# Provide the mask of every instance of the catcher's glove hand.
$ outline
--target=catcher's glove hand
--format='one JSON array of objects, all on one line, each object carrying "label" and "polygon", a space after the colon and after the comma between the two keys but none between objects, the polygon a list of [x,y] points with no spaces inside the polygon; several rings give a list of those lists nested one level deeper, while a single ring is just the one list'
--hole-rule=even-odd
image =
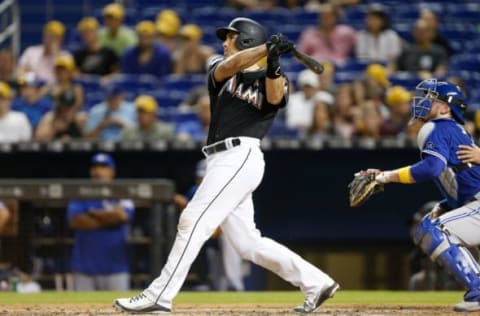
[{"label": "catcher's glove hand", "polygon": [[384,191],[384,185],[376,180],[376,172],[372,171],[361,171],[356,173],[353,180],[348,185],[349,190],[350,206],[352,207],[356,207],[361,205],[369,199],[372,195]]}]

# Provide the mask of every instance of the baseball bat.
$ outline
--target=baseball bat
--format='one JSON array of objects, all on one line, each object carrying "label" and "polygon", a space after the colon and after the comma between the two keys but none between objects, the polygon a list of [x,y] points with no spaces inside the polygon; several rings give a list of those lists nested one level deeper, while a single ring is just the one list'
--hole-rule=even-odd
[{"label": "baseball bat", "polygon": [[317,74],[321,74],[324,72],[324,68],[322,64],[316,60],[309,56],[301,52],[299,52],[295,47],[292,52],[293,56],[300,62],[308,68]]}]

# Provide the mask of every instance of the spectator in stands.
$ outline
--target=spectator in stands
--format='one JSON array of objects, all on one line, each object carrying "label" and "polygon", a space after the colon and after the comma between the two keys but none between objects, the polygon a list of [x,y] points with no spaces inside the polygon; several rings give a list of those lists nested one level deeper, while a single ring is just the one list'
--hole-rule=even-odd
[{"label": "spectator in stands", "polygon": [[[75,200],[69,202],[67,215],[70,227],[75,231],[75,237],[72,258],[72,268],[74,275],[74,288],[78,291],[93,291],[97,290],[110,291],[127,291],[129,287],[129,266],[127,254],[127,225],[134,217],[134,203],[130,200],[120,200],[106,199],[104,200]],[[107,183],[112,181],[115,176],[115,162],[109,154],[100,153],[92,156],[90,174],[93,181]]]},{"label": "spectator in stands", "polygon": [[41,89],[44,83],[38,79],[34,73],[30,72],[19,78],[18,82],[20,89],[20,95],[12,101],[11,110],[24,113],[28,119],[31,126],[35,129],[39,123],[43,115],[52,109],[53,103],[51,99],[42,95]]},{"label": "spectator in stands", "polygon": [[167,48],[172,55],[176,51],[177,47],[177,36],[179,29],[181,25],[181,21],[177,13],[174,10],[166,9],[159,12],[156,19],[157,42],[161,44]]},{"label": "spectator in stands", "polygon": [[18,76],[24,75],[27,72],[32,72],[41,80],[51,83],[55,82],[54,66],[56,58],[60,55],[69,55],[68,51],[60,50],[64,39],[65,27],[61,22],[53,20],[45,24],[43,31],[43,44],[28,47],[24,52],[19,60]]},{"label": "spectator in stands", "polygon": [[357,120],[358,116],[358,110],[354,108],[353,90],[351,84],[344,83],[339,86],[335,97],[335,101],[333,109],[333,115],[334,133],[335,135],[345,139],[350,139],[355,131],[355,124]]},{"label": "spectator in stands", "polygon": [[[306,10],[313,11],[319,10],[324,3],[330,3],[338,6],[342,8],[349,6],[356,5],[361,1],[359,0],[306,0],[303,6]],[[285,0],[290,3],[299,2],[303,2],[300,0]]]},{"label": "spectator in stands", "polygon": [[149,74],[158,77],[162,77],[171,73],[172,69],[170,53],[164,46],[158,43],[155,43],[155,24],[150,21],[142,21],[136,25],[136,31],[139,38],[139,42],[138,45],[127,49],[121,58],[121,72],[128,74]]},{"label": "spectator in stands", "polygon": [[59,94],[55,97],[55,105],[53,110],[45,114],[41,120],[35,132],[35,139],[42,142],[56,140],[68,141],[75,138],[79,138],[83,137],[82,131],[83,131],[87,117],[86,112],[79,112],[75,105],[75,98],[73,94],[65,91]]},{"label": "spectator in stands", "polygon": [[180,44],[178,50],[173,54],[174,66],[174,73],[180,75],[199,73],[206,73],[206,68],[205,66],[208,58],[214,54],[213,48],[201,44],[202,32],[198,25],[192,24],[187,24],[182,27],[179,32],[180,39]]},{"label": "spectator in stands", "polygon": [[316,141],[323,141],[333,136],[333,127],[331,111],[332,105],[324,102],[316,102],[313,113],[313,122],[309,129],[307,135],[309,140]]},{"label": "spectator in stands", "polygon": [[394,135],[398,135],[406,132],[406,128],[410,119],[410,102],[412,97],[411,93],[407,91],[404,87],[400,86],[394,86],[387,90],[385,98],[385,102],[389,108],[390,114],[388,120],[386,120],[385,125],[388,134]]},{"label": "spectator in stands", "polygon": [[122,131],[122,141],[153,141],[164,140],[169,141],[173,140],[175,134],[173,125],[162,122],[157,119],[158,111],[158,105],[156,101],[153,97],[146,95],[140,95],[134,100],[137,110],[137,120],[138,118],[137,126],[127,128]]},{"label": "spectator in stands", "polygon": [[432,10],[427,8],[423,8],[420,13],[420,18],[426,22],[430,28],[434,29],[434,36],[433,43],[445,49],[449,57],[454,53],[453,49],[450,44],[447,38],[441,35],[439,31],[439,23],[437,14]]},{"label": "spectator in stands", "polygon": [[10,83],[14,81],[15,81],[16,75],[16,62],[14,54],[13,54],[12,50],[4,48],[5,49],[0,49],[0,81]]},{"label": "spectator in stands", "polygon": [[354,104],[362,104],[368,101],[373,102],[379,109],[384,119],[388,118],[389,114],[388,108],[386,108],[383,102],[385,90],[390,86],[390,82],[388,79],[388,72],[386,67],[380,64],[370,64],[365,71],[364,77],[361,79],[355,80],[353,84],[354,94]]},{"label": "spectator in stands", "polygon": [[78,110],[83,107],[84,103],[84,92],[83,87],[79,84],[74,82],[75,63],[74,59],[70,56],[59,56],[55,62],[55,71],[56,83],[46,86],[44,90],[44,94],[49,95],[54,98],[62,93],[64,93],[72,95],[74,100],[74,107]]},{"label": "spectator in stands", "polygon": [[104,141],[120,141],[122,129],[124,128],[136,125],[137,117],[136,110],[134,104],[125,100],[122,88],[115,83],[111,83],[106,88],[107,100],[92,107],[89,112],[87,121],[84,132],[84,136],[90,139],[96,139]]},{"label": "spectator in stands", "polygon": [[359,137],[365,139],[376,140],[380,140],[381,137],[384,136],[383,119],[379,109],[372,101],[368,101],[359,106],[360,114],[359,119],[356,124],[356,129],[353,136]]},{"label": "spectator in stands", "polygon": [[135,32],[131,29],[123,24],[125,14],[124,7],[118,3],[111,3],[104,7],[103,12],[104,21],[105,27],[100,30],[100,41],[102,46],[110,48],[119,56],[121,56],[125,50],[129,47],[136,45],[137,39]]},{"label": "spectator in stands", "polygon": [[192,121],[187,121],[179,124],[176,131],[177,139],[181,141],[189,141],[191,140],[199,142],[204,142],[206,139],[211,116],[210,109],[210,101],[208,95],[204,95],[199,98],[195,107],[196,113],[197,111],[198,120]]},{"label": "spectator in stands", "polygon": [[30,140],[32,132],[28,119],[24,113],[11,110],[12,94],[10,87],[5,82],[0,82],[0,143],[9,143]]},{"label": "spectator in stands", "polygon": [[312,71],[307,69],[300,72],[298,76],[297,83],[299,87],[299,91],[291,95],[288,102],[288,106],[286,108],[286,123],[289,128],[293,128],[305,131],[312,126],[314,119],[314,109],[317,102],[325,103],[329,105],[333,105],[334,99],[332,95],[328,92],[320,90],[320,84],[318,76]]},{"label": "spectator in stands", "polygon": [[336,6],[330,4],[326,4],[321,7],[319,18],[319,23],[318,27],[308,27],[301,35],[299,43],[299,50],[304,52],[313,57],[319,60],[324,60],[339,64],[344,63],[353,54],[356,40],[355,30],[351,27],[347,25],[338,24],[339,16],[339,12]]},{"label": "spectator in stands", "polygon": [[366,17],[366,28],[357,33],[356,52],[356,57],[361,60],[385,63],[395,61],[401,52],[401,40],[397,33],[389,27],[389,17],[382,4],[371,4]]},{"label": "spectator in stands", "polygon": [[113,49],[102,46],[99,37],[99,23],[94,17],[84,17],[78,24],[77,29],[81,35],[84,46],[73,53],[76,65],[80,73],[104,76],[117,72],[119,68],[118,63],[118,57]]},{"label": "spectator in stands", "polygon": [[422,78],[440,77],[445,74],[447,65],[448,57],[446,51],[441,47],[433,43],[433,41],[435,34],[433,29],[424,19],[418,19],[415,24],[413,32],[414,43],[409,47],[403,50],[396,63],[394,70],[413,72],[418,73]]},{"label": "spectator in stands", "polygon": [[10,213],[7,207],[6,206],[3,202],[4,201],[0,201],[0,232],[1,232],[3,228],[8,221],[10,217]]}]

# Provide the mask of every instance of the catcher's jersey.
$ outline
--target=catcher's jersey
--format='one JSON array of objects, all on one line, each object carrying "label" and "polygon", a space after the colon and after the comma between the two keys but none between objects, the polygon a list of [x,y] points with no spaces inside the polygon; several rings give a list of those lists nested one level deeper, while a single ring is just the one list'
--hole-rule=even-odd
[{"label": "catcher's jersey", "polygon": [[237,137],[244,136],[262,139],[268,131],[272,124],[278,110],[286,105],[288,98],[288,82],[286,79],[285,88],[285,95],[280,105],[273,105],[268,103],[266,99],[266,89],[265,85],[266,73],[265,69],[261,69],[257,71],[242,71],[237,73],[230,78],[222,82],[217,82],[214,78],[213,74],[216,67],[224,58],[223,56],[213,56],[208,63],[208,86],[211,108],[211,121],[208,135],[207,144],[211,144],[229,137]]},{"label": "catcher's jersey", "polygon": [[459,171],[456,174],[452,168],[463,164],[457,157],[458,146],[461,144],[466,145],[472,145],[473,141],[464,128],[452,119],[435,119],[426,123],[421,129],[418,134],[417,141],[421,152],[421,156],[432,155],[438,158],[444,162],[445,166],[439,177],[434,180],[436,184],[447,200],[449,205],[453,208],[458,208],[480,191],[480,166],[476,166]]}]

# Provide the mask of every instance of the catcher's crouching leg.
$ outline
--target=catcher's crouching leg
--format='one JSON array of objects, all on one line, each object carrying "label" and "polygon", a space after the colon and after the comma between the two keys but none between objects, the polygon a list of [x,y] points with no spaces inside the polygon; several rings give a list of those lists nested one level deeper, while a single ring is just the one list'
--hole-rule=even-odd
[{"label": "catcher's crouching leg", "polygon": [[467,249],[451,242],[449,234],[440,227],[438,220],[432,219],[427,215],[419,224],[416,229],[414,236],[414,241],[433,261],[438,263],[460,283],[469,290],[480,293],[480,277],[479,279],[480,268],[478,264],[472,257]]}]

